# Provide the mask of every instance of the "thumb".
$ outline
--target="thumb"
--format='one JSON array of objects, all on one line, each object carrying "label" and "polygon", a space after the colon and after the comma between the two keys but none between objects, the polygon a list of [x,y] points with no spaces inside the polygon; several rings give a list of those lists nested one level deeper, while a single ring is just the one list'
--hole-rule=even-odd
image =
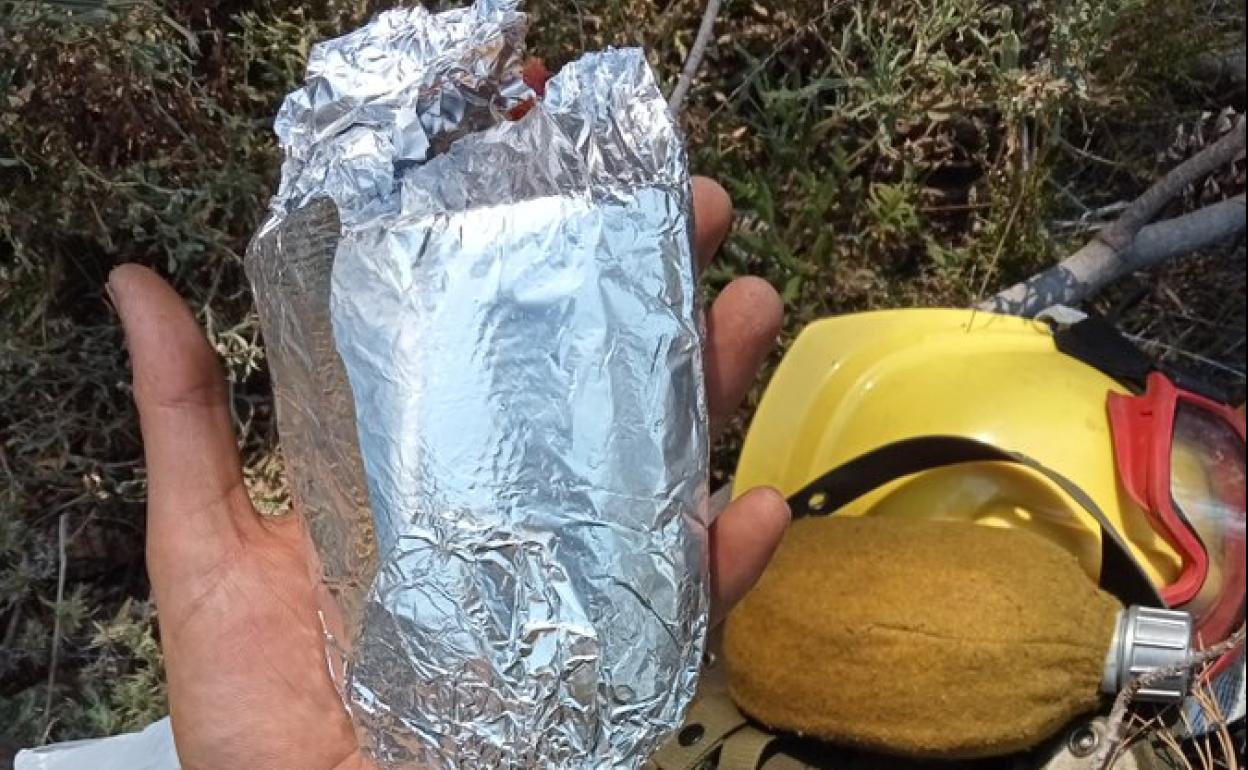
[{"label": "thumb", "polygon": [[239,531],[255,518],[243,481],[224,379],[216,356],[187,305],[163,279],[144,267],[124,264],[110,274],[107,287],[120,315],[132,364],[135,399],[139,413],[148,477],[148,564],[160,601],[161,583],[210,569],[237,544]]}]

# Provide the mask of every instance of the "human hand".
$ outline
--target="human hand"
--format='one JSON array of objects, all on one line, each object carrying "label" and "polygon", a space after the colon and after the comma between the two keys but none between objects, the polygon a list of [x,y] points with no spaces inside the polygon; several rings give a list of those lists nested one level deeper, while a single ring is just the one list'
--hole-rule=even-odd
[{"label": "human hand", "polygon": [[[120,315],[130,353],[148,473],[147,562],[158,611],[176,745],[184,770],[220,770],[243,768],[310,770],[374,770],[373,764],[361,755],[349,718],[328,671],[319,613],[329,599],[319,580],[317,557],[300,515],[261,519],[251,504],[244,483],[225,385],[216,357],[189,309],[168,284],[146,268],[127,264],[110,274],[109,291]],[[782,306],[774,290],[760,279],[742,278],[726,287],[707,315],[706,372],[712,431],[718,430],[739,406],[779,331]],[[751,588],[765,566],[789,521],[788,505],[776,491],[755,490],[730,504],[711,529],[712,616],[718,619]],[[733,209],[726,193],[714,182],[697,178],[694,185],[697,257],[704,267],[728,233]]]}]

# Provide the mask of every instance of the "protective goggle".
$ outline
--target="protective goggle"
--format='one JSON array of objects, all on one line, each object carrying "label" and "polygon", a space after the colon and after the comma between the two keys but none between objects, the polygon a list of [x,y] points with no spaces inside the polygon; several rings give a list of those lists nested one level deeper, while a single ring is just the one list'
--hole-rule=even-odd
[{"label": "protective goggle", "polygon": [[1148,376],[1146,392],[1136,397],[1110,393],[1108,404],[1119,476],[1129,496],[1146,511],[1154,528],[1182,558],[1178,577],[1160,591],[1169,607],[1189,611],[1193,616],[1199,645],[1206,648],[1230,636],[1243,621],[1245,586],[1245,413],[1175,386],[1165,375],[1155,372]]}]

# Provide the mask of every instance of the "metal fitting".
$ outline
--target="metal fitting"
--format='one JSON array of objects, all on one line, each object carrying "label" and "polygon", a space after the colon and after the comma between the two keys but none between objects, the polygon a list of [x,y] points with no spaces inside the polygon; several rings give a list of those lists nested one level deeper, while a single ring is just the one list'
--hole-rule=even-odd
[{"label": "metal fitting", "polygon": [[[1193,622],[1191,615],[1186,612],[1139,606],[1132,606],[1119,613],[1116,630],[1107,655],[1101,690],[1114,695],[1139,676],[1148,672],[1185,663],[1191,659]],[[1187,667],[1142,687],[1135,696],[1135,700],[1143,702],[1172,703],[1182,700],[1189,692],[1191,672]]]}]

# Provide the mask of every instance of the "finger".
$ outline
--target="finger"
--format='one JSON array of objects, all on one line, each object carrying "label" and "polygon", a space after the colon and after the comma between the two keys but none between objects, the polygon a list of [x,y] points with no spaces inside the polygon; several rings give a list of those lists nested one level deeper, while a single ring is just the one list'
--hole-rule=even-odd
[{"label": "finger", "polygon": [[783,305],[776,291],[765,280],[755,277],[743,277],[728,285],[713,304],[707,318],[706,372],[709,411],[712,436],[720,431],[745,398],[762,365],[775,343],[783,321]]},{"label": "finger", "polygon": [[107,286],[120,315],[130,355],[148,475],[148,519],[149,555],[155,569],[166,563],[192,559],[210,558],[237,536],[237,527],[252,514],[244,484],[224,383],[218,360],[189,308],[166,282],[147,268],[129,264],[113,270]]},{"label": "finger", "polygon": [[711,620],[713,625],[722,620],[739,600],[743,598],[758,580],[778,545],[790,521],[790,509],[782,495],[774,489],[764,487],[752,490],[731,503],[711,528],[710,539],[710,565],[712,592]]},{"label": "finger", "polygon": [[700,273],[709,264],[727,236],[731,228],[733,213],[731,198],[725,190],[717,182],[705,177],[694,177],[692,181],[695,236],[695,252]]}]

